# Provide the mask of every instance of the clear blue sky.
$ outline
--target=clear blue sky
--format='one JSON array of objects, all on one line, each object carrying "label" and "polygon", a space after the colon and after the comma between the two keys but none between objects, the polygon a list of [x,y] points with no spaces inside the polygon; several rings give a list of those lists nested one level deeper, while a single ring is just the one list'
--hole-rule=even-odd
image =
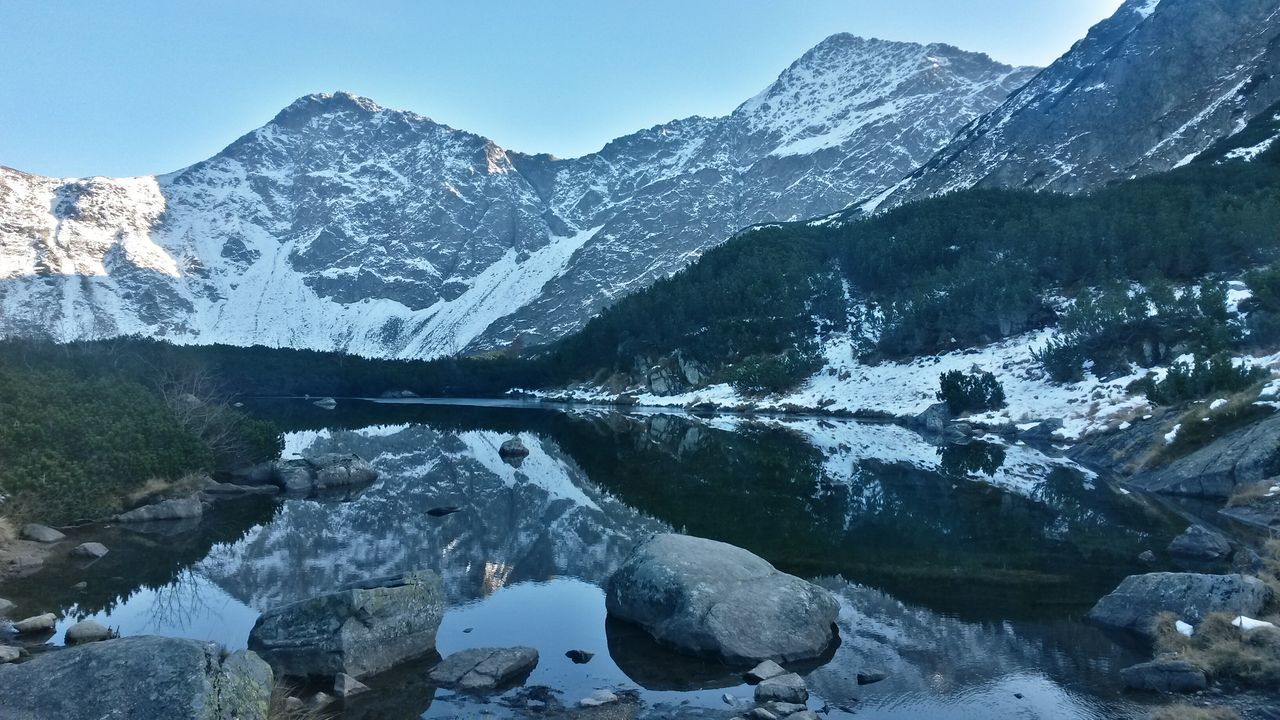
[{"label": "clear blue sky", "polygon": [[648,0],[639,3],[610,0],[459,0],[447,2],[375,0],[345,3],[322,0],[126,0],[0,0],[0,164],[36,173],[65,176],[146,174],[176,170],[213,154],[303,94],[342,89],[488,136],[509,149],[574,156],[595,150],[611,138],[678,117],[723,114],[767,85],[793,60],[828,35],[843,31],[886,39],[949,43],[1017,64],[1046,64],[1062,53],[1094,23],[1115,11],[1122,0]]}]

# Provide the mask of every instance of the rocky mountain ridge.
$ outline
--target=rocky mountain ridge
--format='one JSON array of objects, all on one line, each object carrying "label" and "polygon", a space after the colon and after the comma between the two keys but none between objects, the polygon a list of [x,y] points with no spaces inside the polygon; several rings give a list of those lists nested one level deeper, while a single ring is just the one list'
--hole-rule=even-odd
[{"label": "rocky mountain ridge", "polygon": [[826,214],[888,187],[943,145],[960,126],[994,107],[1034,73],[943,45],[914,45],[835,35],[805,54],[764,91],[725,117],[681,119],[612,141],[597,153],[573,159],[515,153],[479,136],[345,93],[305,96],[212,158],[166,176],[55,180],[0,167],[0,335],[44,334],[60,340],[142,334],[182,343],[256,344],[338,350],[378,357],[429,357],[545,341],[570,332],[617,298],[674,272],[747,224]]}]

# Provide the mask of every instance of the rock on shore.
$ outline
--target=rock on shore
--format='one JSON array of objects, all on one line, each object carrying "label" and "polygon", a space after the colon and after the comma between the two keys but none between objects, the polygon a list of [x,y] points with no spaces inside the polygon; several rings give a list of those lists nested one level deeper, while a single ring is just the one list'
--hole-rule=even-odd
[{"label": "rock on shore", "polygon": [[821,656],[835,640],[835,623],[840,609],[837,601],[829,592],[802,579],[778,571],[766,561],[745,550],[724,543],[681,535],[661,534],[642,543],[607,585],[606,606],[612,616],[640,625],[661,643],[692,654],[716,657],[731,663],[754,663],[768,659],[784,662]]},{"label": "rock on shore", "polygon": [[167,720],[266,720],[273,681],[271,669],[252,652],[243,651],[227,655],[215,644],[171,638],[140,636],[88,644],[39,654],[23,664],[0,665],[0,700],[4,717],[16,720],[113,720],[163,718]]},{"label": "rock on shore", "polygon": [[270,610],[260,616],[250,634],[249,647],[259,653],[280,675],[297,677],[349,675],[355,678],[365,677],[434,651],[436,635],[444,610],[444,589],[440,577],[432,571],[420,571],[348,585],[342,589]]},{"label": "rock on shore", "polygon": [[1101,599],[1088,614],[1089,619],[1102,625],[1136,632],[1150,637],[1154,634],[1159,615],[1171,611],[1190,624],[1196,624],[1212,612],[1231,612],[1257,616],[1271,596],[1270,588],[1258,578],[1238,575],[1214,575],[1194,573],[1151,573],[1128,577],[1111,593]]},{"label": "rock on shore", "polygon": [[536,649],[528,647],[479,648],[460,651],[445,658],[430,672],[430,679],[437,684],[470,691],[492,690],[531,672],[538,662],[539,656]]},{"label": "rock on shore", "polygon": [[256,485],[272,485],[291,493],[303,493],[330,488],[371,483],[378,478],[378,473],[367,461],[353,454],[331,453],[311,457],[277,461],[256,466],[237,474],[236,480],[237,484]]}]

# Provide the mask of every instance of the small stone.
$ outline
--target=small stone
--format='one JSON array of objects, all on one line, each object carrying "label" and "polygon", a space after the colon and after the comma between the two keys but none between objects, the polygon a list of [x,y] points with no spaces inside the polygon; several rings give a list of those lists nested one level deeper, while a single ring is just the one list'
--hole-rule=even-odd
[{"label": "small stone", "polygon": [[724,693],[722,696],[722,701],[726,704],[732,706],[736,705],[736,700],[732,695],[728,693]]},{"label": "small stone", "polygon": [[618,695],[608,690],[601,689],[594,692],[589,696],[580,700],[578,704],[582,707],[596,707],[617,702],[619,699]]},{"label": "small stone", "polygon": [[0,665],[17,661],[21,656],[21,651],[18,647],[7,646],[0,646]]},{"label": "small stone", "polygon": [[1019,700],[1024,699],[1024,695],[1022,693],[1014,692],[1014,697]]},{"label": "small stone", "polygon": [[16,605],[12,602],[6,599],[0,597],[0,616],[7,616]]},{"label": "small stone", "polygon": [[779,716],[769,710],[762,707],[756,707],[744,716],[748,720],[778,720]]},{"label": "small stone", "polygon": [[1203,670],[1187,661],[1172,659],[1158,659],[1153,661],[1132,666],[1120,671],[1121,678],[1127,687],[1134,690],[1181,693],[1202,691],[1207,688],[1207,678]]},{"label": "small stone", "polygon": [[585,664],[591,661],[594,656],[594,653],[581,650],[570,650],[565,653],[566,657],[576,664]]},{"label": "small stone", "polygon": [[106,640],[111,637],[111,630],[92,620],[83,620],[70,627],[66,632],[65,639],[68,644],[76,644]]},{"label": "small stone", "polygon": [[443,506],[430,509],[426,511],[426,514],[432,517],[444,517],[458,512],[462,509],[457,506]]},{"label": "small stone", "polygon": [[24,634],[45,632],[53,630],[56,624],[57,616],[52,613],[47,613],[41,615],[30,617],[15,623],[14,628],[20,634]]},{"label": "small stone", "polygon": [[332,704],[335,700],[335,698],[323,692],[318,692],[311,697],[308,703],[309,707],[316,709],[322,708]]},{"label": "small stone", "polygon": [[89,584],[85,581],[81,581],[72,586],[72,590],[73,589],[80,591],[86,590]]},{"label": "small stone", "polygon": [[530,452],[519,437],[512,437],[502,443],[499,449],[499,455],[504,458],[523,458],[528,456]]},{"label": "small stone", "polygon": [[1168,547],[1168,551],[1175,556],[1189,559],[1210,561],[1226,558],[1231,554],[1231,548],[1227,539],[1220,534],[1200,525],[1192,525],[1181,535],[1174,539]]},{"label": "small stone", "polygon": [[293,696],[290,696],[285,699],[284,704],[286,711],[291,715],[297,714],[303,711],[305,707],[305,705],[301,699]]},{"label": "small stone", "polygon": [[335,676],[334,687],[334,693],[339,697],[346,698],[370,690],[367,686],[346,673],[339,673]]},{"label": "small stone", "polygon": [[758,683],[771,678],[786,674],[787,671],[777,663],[771,660],[765,660],[744,675],[748,683]]},{"label": "small stone", "polygon": [[1156,562],[1156,556],[1152,550],[1146,550],[1139,555],[1138,558],[1141,561],[1148,564],[1152,564]]},{"label": "small stone", "polygon": [[818,720],[817,714],[809,710],[805,710],[788,716],[786,720]]},{"label": "small stone", "polygon": [[103,544],[95,542],[89,542],[80,544],[69,552],[72,557],[86,559],[97,559],[106,555],[110,551]]},{"label": "small stone", "polygon": [[474,628],[469,627],[463,629],[462,632],[468,634],[474,631]]},{"label": "small stone", "polygon": [[28,540],[44,543],[55,543],[64,540],[66,536],[62,533],[52,528],[35,523],[31,523],[24,526],[21,532],[21,537]]},{"label": "small stone", "polygon": [[802,705],[808,700],[808,691],[804,680],[798,675],[793,672],[763,681],[757,685],[755,691],[755,699],[758,704],[773,701]]},{"label": "small stone", "polygon": [[857,673],[857,685],[866,685],[876,683],[886,679],[887,675],[885,672],[878,670],[868,670]]}]

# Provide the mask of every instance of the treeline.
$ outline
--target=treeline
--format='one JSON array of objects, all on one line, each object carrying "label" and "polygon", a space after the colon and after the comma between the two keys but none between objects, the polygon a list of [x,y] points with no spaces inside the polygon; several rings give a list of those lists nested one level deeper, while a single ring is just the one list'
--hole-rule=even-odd
[{"label": "treeline", "polygon": [[755,355],[784,353],[801,346],[818,328],[843,329],[850,323],[843,288],[849,288],[854,302],[869,302],[875,323],[850,329],[873,338],[862,351],[866,359],[907,357],[974,346],[1056,323],[1056,303],[1085,289],[1122,283],[1183,284],[1215,273],[1237,273],[1273,258],[1280,243],[1280,149],[1273,149],[1251,162],[1199,162],[1159,175],[1115,184],[1088,195],[1070,196],[1007,190],[969,190],[904,206],[870,219],[837,226],[786,224],[756,228],[707,253],[699,263],[609,308],[577,334],[541,352],[550,365],[546,376],[558,380],[599,379],[604,372],[627,372],[642,361],[680,350],[716,367],[731,366]]}]

